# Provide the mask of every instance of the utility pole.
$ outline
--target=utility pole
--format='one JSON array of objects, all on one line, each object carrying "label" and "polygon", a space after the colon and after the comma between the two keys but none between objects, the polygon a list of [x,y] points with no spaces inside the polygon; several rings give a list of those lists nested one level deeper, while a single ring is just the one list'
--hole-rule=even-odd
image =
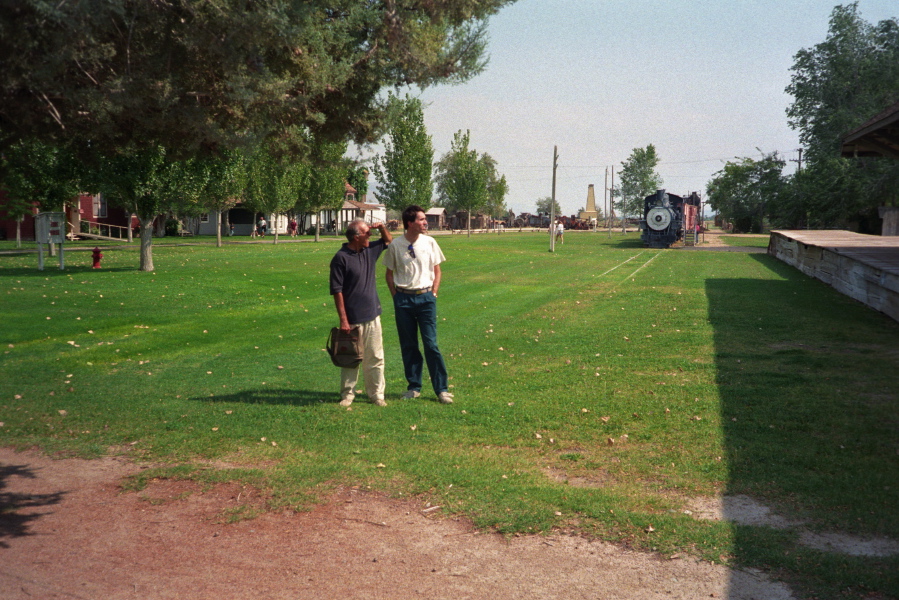
[{"label": "utility pole", "polygon": [[[798,159],[789,159],[793,162],[797,162],[797,174],[801,174],[802,164],[802,155],[803,149],[799,147],[798,152]],[[801,182],[797,182],[799,186],[800,202],[801,206],[804,206],[804,195],[802,191],[803,187]],[[805,213],[801,225],[804,227],[807,221],[807,213]]]},{"label": "utility pole", "polygon": [[612,219],[611,217],[614,213],[613,209],[614,203],[614,198],[613,194],[614,188],[614,164],[611,168],[611,187],[609,188],[610,208],[610,214],[608,234],[611,239],[612,227]]},{"label": "utility pole", "polygon": [[549,230],[550,234],[550,246],[549,251],[554,253],[555,229],[555,214],[554,209],[556,202],[556,176],[558,157],[557,146],[554,146],[552,188],[552,194],[550,218]]},{"label": "utility pole", "polygon": [[608,191],[609,170],[608,165],[605,169],[605,173],[604,194],[603,204],[607,221],[611,218],[608,205]]},{"label": "utility pole", "polygon": [[790,159],[791,162],[796,162],[798,166],[797,167],[797,172],[801,174],[802,164],[802,156],[803,150],[804,149],[800,148],[796,151],[798,151],[798,159]]}]

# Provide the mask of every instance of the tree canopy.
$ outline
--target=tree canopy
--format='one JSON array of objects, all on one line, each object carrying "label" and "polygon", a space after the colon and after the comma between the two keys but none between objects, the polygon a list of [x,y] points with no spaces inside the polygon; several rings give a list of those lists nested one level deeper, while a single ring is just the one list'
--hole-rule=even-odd
[{"label": "tree canopy", "polygon": [[661,176],[656,173],[655,169],[660,160],[652,143],[645,148],[634,148],[629,158],[623,162],[619,177],[619,185],[617,191],[620,198],[619,205],[622,216],[633,215],[641,215],[643,211],[643,201],[645,197],[654,193],[661,188],[663,182]]},{"label": "tree canopy", "polygon": [[833,8],[825,41],[796,53],[790,84],[786,90],[795,99],[787,111],[789,123],[799,134],[806,151],[804,170],[792,179],[793,187],[771,215],[773,221],[795,226],[801,224],[816,227],[845,227],[855,225],[865,231],[864,222],[876,219],[876,206],[899,203],[899,164],[894,160],[875,158],[856,159],[840,158],[841,139],[849,132],[899,100],[899,21],[894,17],[873,25],[860,18],[857,2]]},{"label": "tree canopy", "polygon": [[535,206],[537,214],[551,215],[551,210],[554,210],[553,214],[557,216],[561,215],[561,207],[557,200],[553,206],[553,200],[551,196],[547,196],[536,201]]},{"label": "tree canopy", "polygon": [[779,200],[785,185],[782,173],[785,162],[775,151],[759,160],[744,158],[737,162],[728,162],[722,170],[717,172],[707,187],[707,201],[709,206],[733,223],[736,232],[761,232],[771,203],[776,204]]},{"label": "tree canopy", "polygon": [[470,236],[470,218],[472,212],[486,207],[490,197],[489,188],[492,172],[495,179],[495,161],[486,154],[479,158],[477,151],[469,148],[470,140],[470,131],[464,133],[460,130],[454,136],[450,150],[436,164],[436,184],[439,197],[444,207],[453,212],[464,211],[468,213],[468,230]]},{"label": "tree canopy", "polygon": [[390,210],[401,211],[407,206],[412,204],[420,206],[426,210],[431,206],[433,191],[432,171],[433,167],[433,150],[431,138],[427,133],[424,123],[422,102],[418,99],[407,96],[403,101],[391,95],[390,103],[394,116],[388,131],[389,139],[385,144],[384,154],[375,156],[373,171],[379,186],[376,196]]},{"label": "tree canopy", "polygon": [[459,0],[454,2],[283,0],[256,2],[237,0],[150,2],[143,0],[77,0],[49,3],[39,0],[0,3],[0,136],[7,139],[25,136],[88,139],[98,146],[162,146],[176,155],[190,155],[279,135],[292,127],[311,132],[319,139],[372,141],[378,137],[386,107],[379,93],[383,87],[462,82],[480,72],[485,67],[486,19],[512,0]]}]

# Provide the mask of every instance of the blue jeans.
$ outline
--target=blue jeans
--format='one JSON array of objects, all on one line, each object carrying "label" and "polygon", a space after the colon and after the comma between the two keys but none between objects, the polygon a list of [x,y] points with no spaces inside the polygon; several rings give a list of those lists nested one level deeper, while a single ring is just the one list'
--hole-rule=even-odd
[{"label": "blue jeans", "polygon": [[418,335],[420,331],[424,350],[424,355],[435,394],[448,391],[448,377],[445,363],[437,343],[437,312],[436,299],[431,292],[415,295],[397,292],[394,296],[395,317],[406,378],[408,383],[408,390],[420,391],[422,386],[423,361],[418,342]]}]

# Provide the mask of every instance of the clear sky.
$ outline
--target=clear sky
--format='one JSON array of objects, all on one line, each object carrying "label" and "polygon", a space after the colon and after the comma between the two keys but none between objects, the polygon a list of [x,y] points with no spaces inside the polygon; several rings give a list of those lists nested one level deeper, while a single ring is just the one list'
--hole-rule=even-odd
[{"label": "clear sky", "polygon": [[[825,41],[830,13],[838,2],[827,0],[518,0],[490,20],[489,63],[485,72],[463,85],[432,87],[419,95],[425,103],[425,124],[433,139],[435,160],[448,151],[455,131],[471,130],[471,148],[491,154],[510,184],[506,205],[517,213],[534,212],[537,199],[551,195],[553,146],[559,146],[556,197],[564,214],[574,214],[586,204],[588,184],[594,184],[598,206],[603,202],[606,168],[615,165],[615,174],[634,148],[654,144],[661,159],[658,170],[668,191],[678,194],[699,191],[704,198],[706,183],[728,160],[776,150],[788,159],[797,159],[798,134],[788,126],[785,111],[793,99],[785,92],[796,52]],[[860,17],[872,23],[899,15],[897,0],[859,0]]]}]

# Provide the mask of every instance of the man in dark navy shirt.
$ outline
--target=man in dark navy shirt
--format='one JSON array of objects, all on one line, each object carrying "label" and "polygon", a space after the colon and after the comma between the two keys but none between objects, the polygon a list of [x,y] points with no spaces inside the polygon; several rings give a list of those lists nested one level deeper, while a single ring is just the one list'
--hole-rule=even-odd
[{"label": "man in dark navy shirt", "polygon": [[[348,240],[334,256],[330,265],[330,292],[333,296],[340,323],[340,330],[348,332],[354,328],[358,328],[364,347],[362,367],[366,393],[372,402],[379,406],[387,406],[385,401],[384,356],[380,316],[382,311],[376,288],[375,270],[378,259],[392,240],[392,236],[382,222],[374,225],[380,232],[380,240],[370,242],[371,228],[363,219],[356,219],[347,226],[346,235]],[[349,407],[354,399],[359,367],[341,368],[341,406]]]}]

